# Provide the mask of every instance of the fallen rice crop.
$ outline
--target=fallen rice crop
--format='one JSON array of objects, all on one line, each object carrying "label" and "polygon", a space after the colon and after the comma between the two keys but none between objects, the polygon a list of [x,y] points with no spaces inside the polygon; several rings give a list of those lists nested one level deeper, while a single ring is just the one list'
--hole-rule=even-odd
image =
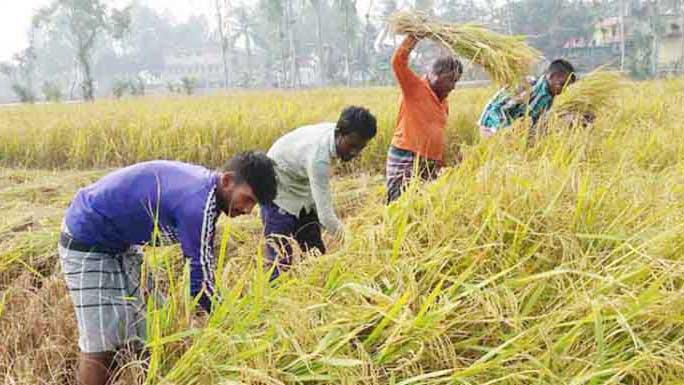
[{"label": "fallen rice crop", "polygon": [[[260,265],[260,229],[257,217],[222,221],[218,239],[220,255],[217,275],[223,302],[207,320],[194,317],[178,248],[148,249],[146,262],[167,298],[164,303],[151,302],[148,311],[150,361],[146,381],[150,384],[618,384],[678,384],[684,376],[684,230],[684,137],[682,133],[684,89],[681,79],[634,84],[620,91],[608,108],[601,108],[593,128],[553,131],[527,149],[524,132],[514,128],[482,143],[464,146],[464,161],[428,185],[415,185],[391,207],[384,207],[381,176],[360,174],[335,180],[336,200],[349,231],[343,242],[331,242],[329,255],[306,258],[274,285],[269,285]],[[77,351],[73,316],[53,250],[62,211],[75,190],[105,171],[47,171],[0,168],[0,262],[0,306],[0,379],[11,384],[69,383]],[[143,381],[140,361],[123,368],[120,384]],[[38,121],[46,118],[32,115],[14,118]],[[32,114],[51,113],[35,108]],[[476,116],[480,110],[462,113]]]}]

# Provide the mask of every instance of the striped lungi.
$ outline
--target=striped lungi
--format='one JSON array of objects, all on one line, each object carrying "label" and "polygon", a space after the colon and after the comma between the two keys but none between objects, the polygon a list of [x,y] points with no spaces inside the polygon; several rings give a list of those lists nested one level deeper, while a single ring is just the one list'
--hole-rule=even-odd
[{"label": "striped lungi", "polygon": [[440,167],[437,161],[421,157],[410,151],[397,148],[391,145],[388,152],[386,167],[387,203],[388,204],[399,198],[413,175],[415,170],[420,178],[425,181],[429,181],[435,179],[438,174]]},{"label": "striped lungi", "polygon": [[58,250],[68,290],[72,299],[78,324],[80,351],[87,353],[112,352],[128,344],[143,344],[146,336],[145,314],[146,310],[141,287],[141,267],[144,259],[141,246],[134,246],[123,252],[110,253],[96,248],[86,249],[73,240],[67,232],[63,232],[58,246]]}]

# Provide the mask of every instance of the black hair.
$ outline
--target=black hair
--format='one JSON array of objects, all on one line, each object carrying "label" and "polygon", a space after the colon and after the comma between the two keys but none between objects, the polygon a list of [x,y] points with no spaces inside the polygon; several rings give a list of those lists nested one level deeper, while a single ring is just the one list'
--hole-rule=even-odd
[{"label": "black hair", "polygon": [[577,79],[574,66],[568,61],[564,59],[557,59],[552,61],[548,67],[547,72],[548,74],[555,73],[564,73],[569,75],[568,82],[569,84],[574,83]]},{"label": "black hair", "polygon": [[454,72],[459,76],[461,76],[463,72],[463,67],[461,62],[456,58],[452,56],[441,56],[433,62],[432,69],[433,74],[442,74]]},{"label": "black hair", "polygon": [[274,167],[275,163],[262,152],[254,151],[245,151],[234,156],[222,167],[221,171],[226,172],[233,172],[235,183],[247,183],[253,191],[260,205],[272,202],[275,198],[277,193],[277,181]]},{"label": "black hair", "polygon": [[372,139],[376,135],[377,127],[376,118],[371,114],[369,110],[363,107],[355,106],[348,106],[343,110],[337,123],[336,133],[343,135],[348,135],[352,133],[356,133],[361,137],[368,140]]}]

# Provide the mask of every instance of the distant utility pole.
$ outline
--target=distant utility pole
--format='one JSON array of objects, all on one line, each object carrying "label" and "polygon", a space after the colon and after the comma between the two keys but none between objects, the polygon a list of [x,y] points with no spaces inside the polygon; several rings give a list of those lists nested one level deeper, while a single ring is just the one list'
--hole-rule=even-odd
[{"label": "distant utility pole", "polygon": [[[370,0],[368,6],[365,16],[366,20],[365,30],[363,34],[361,54],[362,55],[367,67],[371,67],[371,55],[369,54],[370,46],[370,39],[371,21],[370,14],[373,6],[373,2],[374,1]],[[370,73],[371,69],[366,67],[366,70],[361,72],[361,78],[362,82],[366,82],[366,74]]]},{"label": "distant utility pole", "polygon": [[285,9],[285,21],[287,28],[288,37],[290,54],[290,71],[291,75],[290,82],[291,80],[290,87],[295,88],[298,82],[298,73],[297,56],[294,33],[295,24],[294,13],[292,6],[292,0],[286,0]]},{"label": "distant utility pole", "polygon": [[311,3],[314,9],[316,18],[316,54],[318,57],[318,83],[320,87],[325,86],[326,72],[327,74],[324,56],[322,28],[322,0],[311,0]]},{"label": "distant utility pole", "polygon": [[513,34],[512,21],[512,10],[513,6],[511,1],[509,0],[508,0],[506,6],[506,12],[505,10],[506,15],[506,19],[508,34],[511,35]]},{"label": "distant utility pole", "polygon": [[224,76],[224,88],[228,88],[230,84],[230,75],[228,53],[230,33],[226,19],[228,14],[229,4],[229,0],[224,0],[223,5],[223,11],[222,13],[221,0],[215,0],[216,12],[219,36],[221,48]]},{"label": "distant utility pole", "polygon": [[678,11],[679,9],[680,17],[680,22],[681,44],[681,49],[680,54],[681,54],[679,66],[680,67],[679,69],[681,73],[684,73],[684,5],[683,5],[681,0],[679,0],[677,6]]},{"label": "distant utility pole", "polygon": [[621,41],[620,46],[621,53],[620,68],[621,71],[624,71],[625,61],[625,38],[626,40],[625,31],[625,0],[620,0],[620,37]]},{"label": "distant utility pole", "polygon": [[652,26],[653,41],[652,48],[652,64],[651,68],[652,72],[652,76],[657,76],[658,72],[659,48],[660,16],[659,11],[658,0],[654,0],[651,8],[652,16],[651,20]]},{"label": "distant utility pole", "polygon": [[351,64],[352,44],[350,36],[351,32],[350,21],[350,7],[353,7],[354,13],[356,10],[356,0],[345,0],[341,3],[344,8],[344,35],[346,39],[345,56],[345,70],[347,77],[347,87],[351,87],[352,83],[352,71]]}]

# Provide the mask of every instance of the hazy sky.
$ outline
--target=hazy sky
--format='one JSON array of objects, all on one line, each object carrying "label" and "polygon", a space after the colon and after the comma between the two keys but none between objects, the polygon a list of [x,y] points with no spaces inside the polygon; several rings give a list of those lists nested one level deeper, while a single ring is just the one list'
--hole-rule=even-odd
[{"label": "hazy sky", "polygon": [[[24,48],[27,43],[26,35],[34,11],[50,3],[52,0],[0,0],[0,62],[10,59],[14,53]],[[168,10],[178,20],[183,20],[194,14],[206,14],[211,12],[212,0],[137,0],[159,10]],[[364,14],[371,0],[358,0],[357,5]],[[131,0],[106,0],[108,4],[119,5],[127,3]],[[242,0],[244,4],[256,0]]]}]

